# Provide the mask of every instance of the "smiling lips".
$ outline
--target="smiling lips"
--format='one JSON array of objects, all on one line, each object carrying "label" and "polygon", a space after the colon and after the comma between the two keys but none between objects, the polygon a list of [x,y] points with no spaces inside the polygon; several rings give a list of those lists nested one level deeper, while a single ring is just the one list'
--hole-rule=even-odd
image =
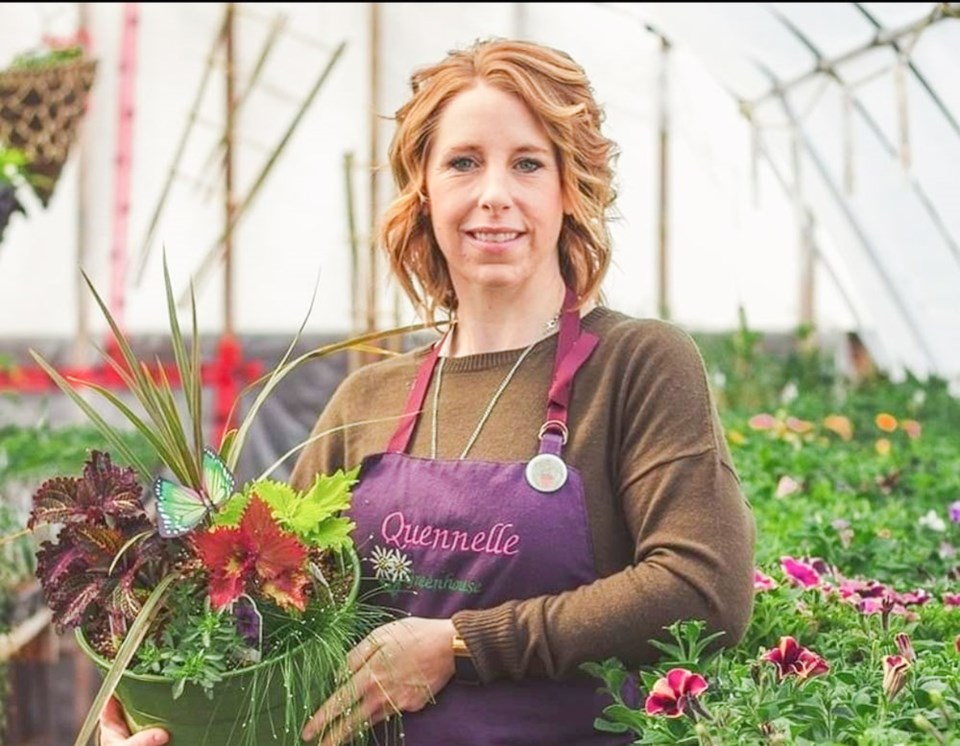
[{"label": "smiling lips", "polygon": [[466,231],[467,235],[477,241],[483,243],[489,243],[498,244],[510,242],[522,235],[520,231],[492,230],[484,230],[470,230]]}]

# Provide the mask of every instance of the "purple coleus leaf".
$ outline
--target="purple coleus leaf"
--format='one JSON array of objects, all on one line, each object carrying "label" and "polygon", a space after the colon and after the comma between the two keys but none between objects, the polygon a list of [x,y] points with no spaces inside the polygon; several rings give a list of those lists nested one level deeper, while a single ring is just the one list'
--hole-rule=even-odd
[{"label": "purple coleus leaf", "polygon": [[84,629],[114,635],[122,633],[128,621],[136,617],[150,586],[185,549],[178,543],[161,541],[141,502],[142,491],[133,469],[114,467],[108,454],[94,451],[79,478],[56,477],[42,484],[35,494],[29,524],[31,528],[44,524],[57,524],[60,528],[55,541],[43,541],[37,553],[37,575],[58,631],[84,624]]},{"label": "purple coleus leaf", "polygon": [[63,524],[70,523],[105,524],[110,519],[121,522],[140,519],[146,517],[141,500],[142,489],[137,480],[135,471],[130,468],[120,468],[112,465],[109,454],[93,451],[84,468],[83,476],[79,478],[58,477],[44,482],[33,496],[33,505],[28,524],[31,529],[44,524]]}]

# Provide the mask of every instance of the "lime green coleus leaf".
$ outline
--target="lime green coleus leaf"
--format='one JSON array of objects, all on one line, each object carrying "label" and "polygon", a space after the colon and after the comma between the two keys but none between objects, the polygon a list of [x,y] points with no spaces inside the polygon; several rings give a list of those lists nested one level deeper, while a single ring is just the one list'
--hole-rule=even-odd
[{"label": "lime green coleus leaf", "polygon": [[353,542],[351,534],[357,525],[352,521],[342,517],[334,517],[325,520],[311,531],[306,539],[311,545],[326,547],[338,551],[351,548]]},{"label": "lime green coleus leaf", "polygon": [[340,517],[340,513],[350,507],[351,489],[357,481],[359,466],[349,471],[339,470],[331,475],[318,475],[312,487],[304,493],[300,493],[288,484],[267,479],[257,480],[248,484],[242,494],[231,497],[212,519],[215,526],[234,526],[238,525],[253,494],[257,495],[268,505],[275,520],[285,529],[295,534],[305,543],[312,547],[339,550],[352,546],[350,534],[356,524],[346,518]]}]

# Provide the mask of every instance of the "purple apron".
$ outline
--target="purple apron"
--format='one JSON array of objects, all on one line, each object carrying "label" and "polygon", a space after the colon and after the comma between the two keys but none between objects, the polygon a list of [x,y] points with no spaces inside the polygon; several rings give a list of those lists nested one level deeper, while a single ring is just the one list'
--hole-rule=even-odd
[{"label": "purple apron", "polygon": [[[372,568],[377,578],[365,581],[364,592],[376,594],[369,600],[412,616],[446,619],[461,609],[487,609],[507,601],[559,593],[596,580],[581,476],[570,467],[565,484],[554,492],[539,492],[525,479],[525,464],[419,458],[405,454],[441,348],[438,342],[421,365],[400,424],[385,453],[368,456],[363,463],[350,514],[357,525],[355,534],[366,577]],[[560,681],[543,678],[498,681],[475,687],[452,680],[423,711],[403,714],[401,721],[404,746],[594,746],[630,743],[629,736],[601,733],[592,722],[612,700],[596,692],[601,680],[582,674]],[[545,422],[540,432],[540,452],[559,455],[566,438],[567,405],[573,376],[597,345],[597,336],[581,331],[579,314],[569,306],[573,295],[568,292],[560,330]],[[381,728],[376,740],[383,744],[390,736]]]}]

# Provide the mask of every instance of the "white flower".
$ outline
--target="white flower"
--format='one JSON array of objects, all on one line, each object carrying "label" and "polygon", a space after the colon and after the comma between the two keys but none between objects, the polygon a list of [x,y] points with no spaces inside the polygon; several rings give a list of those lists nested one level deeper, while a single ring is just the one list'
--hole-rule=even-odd
[{"label": "white flower", "polygon": [[918,525],[927,528],[936,532],[944,532],[946,529],[946,522],[938,515],[936,511],[932,509],[918,520]]},{"label": "white flower", "polygon": [[789,381],[784,387],[781,393],[780,397],[782,405],[788,405],[796,399],[799,393],[797,385],[794,381]]},{"label": "white flower", "polygon": [[375,576],[378,580],[385,580],[391,582],[400,582],[409,581],[411,577],[412,561],[397,549],[385,549],[379,545],[373,548],[371,556],[368,560],[374,568]]},{"label": "white flower", "polygon": [[801,488],[802,485],[794,479],[788,475],[784,475],[780,479],[777,486],[775,496],[778,498],[782,498],[798,492]]}]

